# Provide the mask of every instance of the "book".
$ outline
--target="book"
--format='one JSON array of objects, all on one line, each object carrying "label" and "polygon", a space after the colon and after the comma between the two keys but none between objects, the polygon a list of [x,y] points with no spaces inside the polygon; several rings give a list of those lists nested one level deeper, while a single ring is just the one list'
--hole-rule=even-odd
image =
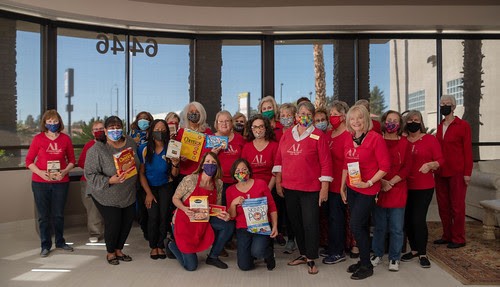
[{"label": "book", "polygon": [[271,228],[268,219],[268,212],[267,197],[261,197],[259,198],[245,199],[242,205],[243,210],[245,215],[247,226],[247,231],[252,233],[264,235],[271,235]]},{"label": "book", "polygon": [[361,182],[361,177],[360,173],[359,162],[352,162],[354,163],[349,163],[347,164],[348,168],[348,173],[350,185]]},{"label": "book", "polygon": [[181,150],[182,143],[178,141],[174,140],[170,140],[168,146],[166,153],[166,157],[173,158],[180,158]]},{"label": "book", "polygon": [[193,161],[198,162],[200,157],[205,139],[205,134],[189,129],[185,129],[181,141],[182,145],[181,146],[181,150],[180,155],[185,157],[189,160]]},{"label": "book", "polygon": [[137,171],[135,162],[133,149],[130,147],[127,148],[113,155],[114,160],[116,169],[117,169],[117,174],[120,175],[123,173],[127,173],[125,178],[127,179],[135,175],[137,175]]},{"label": "book", "polygon": [[229,138],[225,136],[209,135],[207,135],[206,138],[206,142],[205,147],[207,148],[211,148],[220,147],[224,150],[227,150],[229,145],[228,146]]},{"label": "book", "polygon": [[190,218],[190,222],[208,222],[209,220],[209,211],[208,196],[191,196],[189,199],[190,206],[190,210],[194,212],[193,216]]},{"label": "book", "polygon": [[60,162],[56,160],[57,161],[47,161],[47,172],[50,180],[52,181],[56,181],[57,176],[60,175]]},{"label": "book", "polygon": [[213,204],[209,204],[210,212],[209,210],[209,215],[211,216],[215,216],[219,215],[222,211],[226,211],[226,206],[217,205]]}]

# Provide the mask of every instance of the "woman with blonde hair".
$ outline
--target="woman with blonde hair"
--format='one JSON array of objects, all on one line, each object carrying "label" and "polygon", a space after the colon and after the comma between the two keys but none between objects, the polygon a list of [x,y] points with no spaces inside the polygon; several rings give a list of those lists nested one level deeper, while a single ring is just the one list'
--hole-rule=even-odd
[{"label": "woman with blonde hair", "polygon": [[180,121],[180,117],[174,112],[170,112],[166,115],[165,120],[167,122],[170,133],[170,137],[171,139],[175,139],[176,136],[179,129]]},{"label": "woman with blonde hair", "polygon": [[233,117],[233,130],[240,135],[245,138],[246,138],[246,132],[247,132],[245,128],[246,128],[247,119],[245,115],[239,112],[236,112]]},{"label": "woman with blonde hair", "polygon": [[258,106],[258,112],[269,119],[273,128],[275,133],[276,139],[279,142],[283,133],[283,127],[279,121],[279,113],[277,104],[273,96],[267,96],[263,98],[262,99]]}]

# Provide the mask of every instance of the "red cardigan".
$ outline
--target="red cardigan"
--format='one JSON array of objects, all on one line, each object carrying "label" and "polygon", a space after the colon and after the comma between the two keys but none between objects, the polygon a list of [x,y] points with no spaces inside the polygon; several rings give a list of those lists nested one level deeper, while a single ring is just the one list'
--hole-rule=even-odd
[{"label": "red cardigan", "polygon": [[455,118],[448,127],[443,139],[443,122],[438,127],[436,136],[441,148],[442,153],[444,157],[444,164],[439,168],[438,175],[444,177],[450,177],[461,172],[465,176],[471,176],[473,165],[471,137],[471,131],[468,123],[456,116]]}]

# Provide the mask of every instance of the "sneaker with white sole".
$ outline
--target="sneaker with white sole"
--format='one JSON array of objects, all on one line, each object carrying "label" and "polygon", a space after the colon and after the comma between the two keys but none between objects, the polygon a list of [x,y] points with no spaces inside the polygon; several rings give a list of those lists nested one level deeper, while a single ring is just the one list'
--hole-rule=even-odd
[{"label": "sneaker with white sole", "polygon": [[370,260],[372,265],[374,266],[372,267],[376,267],[382,260],[382,258],[375,255],[371,256]]},{"label": "sneaker with white sole", "polygon": [[98,243],[99,240],[98,237],[92,236],[93,237],[89,237],[89,242],[92,243]]},{"label": "sneaker with white sole", "polygon": [[399,271],[399,260],[390,260],[389,263],[389,271]]}]

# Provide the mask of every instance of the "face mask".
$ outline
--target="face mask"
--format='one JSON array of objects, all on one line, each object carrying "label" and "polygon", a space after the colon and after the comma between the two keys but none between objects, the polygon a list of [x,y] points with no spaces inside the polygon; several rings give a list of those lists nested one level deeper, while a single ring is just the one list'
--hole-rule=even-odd
[{"label": "face mask", "polygon": [[203,164],[203,171],[209,176],[214,176],[217,172],[217,164]]},{"label": "face mask", "polygon": [[312,123],[312,117],[308,116],[301,116],[299,119],[299,124],[303,127],[307,127],[305,128],[309,127]]},{"label": "face mask", "polygon": [[266,117],[271,120],[272,119],[273,119],[275,115],[274,110],[267,110],[269,111],[262,112],[262,114],[265,118]]},{"label": "face mask", "polygon": [[238,132],[242,132],[244,129],[244,124],[238,123],[236,123],[233,128],[234,128],[234,130]]},{"label": "face mask", "polygon": [[234,178],[239,182],[244,182],[248,181],[249,177],[249,172],[247,171],[243,172],[237,173],[234,174]]},{"label": "face mask", "polygon": [[56,133],[59,129],[60,125],[59,123],[57,124],[47,124],[45,125],[48,130],[53,133]]},{"label": "face mask", "polygon": [[445,116],[449,115],[452,111],[452,106],[448,105],[443,105],[445,106],[440,106],[440,110],[441,114]]},{"label": "face mask", "polygon": [[409,122],[411,123],[407,123],[408,128],[409,132],[414,133],[421,129],[421,123],[413,122]]},{"label": "face mask", "polygon": [[167,137],[168,135],[166,131],[153,131],[152,134],[153,139],[159,141],[164,141]]},{"label": "face mask", "polygon": [[293,121],[294,121],[293,117],[282,117],[280,120],[281,124],[285,127],[289,127],[293,125]]},{"label": "face mask", "polygon": [[315,126],[317,126],[315,127],[323,131],[326,131],[328,125],[327,122],[319,122],[318,124],[317,122]]},{"label": "face mask", "polygon": [[144,119],[140,119],[138,122],[138,127],[142,130],[146,130],[149,126],[149,121]]},{"label": "face mask", "polygon": [[393,133],[397,132],[399,128],[399,124],[397,123],[390,122],[386,122],[385,125],[386,131],[389,133]]},{"label": "face mask", "polygon": [[330,115],[329,120],[331,124],[333,129],[337,129],[341,124],[342,122],[341,117],[343,116],[331,116]]},{"label": "face mask", "polygon": [[263,132],[257,133],[259,132],[253,132],[253,134],[256,139],[260,139],[264,137],[265,135],[265,133]]},{"label": "face mask", "polygon": [[189,113],[187,116],[188,120],[192,122],[193,123],[198,123],[198,122],[200,118],[200,114],[198,113]]},{"label": "face mask", "polygon": [[94,137],[95,139],[99,139],[102,135],[103,133],[104,135],[104,130],[100,130],[100,131],[93,132]]},{"label": "face mask", "polygon": [[118,141],[123,135],[123,130],[121,129],[116,129],[114,130],[108,130],[108,132],[107,137],[112,141]]},{"label": "face mask", "polygon": [[356,138],[354,138],[354,134],[352,137],[354,142],[359,146],[360,146],[363,140],[367,133],[363,133],[360,137]]}]

